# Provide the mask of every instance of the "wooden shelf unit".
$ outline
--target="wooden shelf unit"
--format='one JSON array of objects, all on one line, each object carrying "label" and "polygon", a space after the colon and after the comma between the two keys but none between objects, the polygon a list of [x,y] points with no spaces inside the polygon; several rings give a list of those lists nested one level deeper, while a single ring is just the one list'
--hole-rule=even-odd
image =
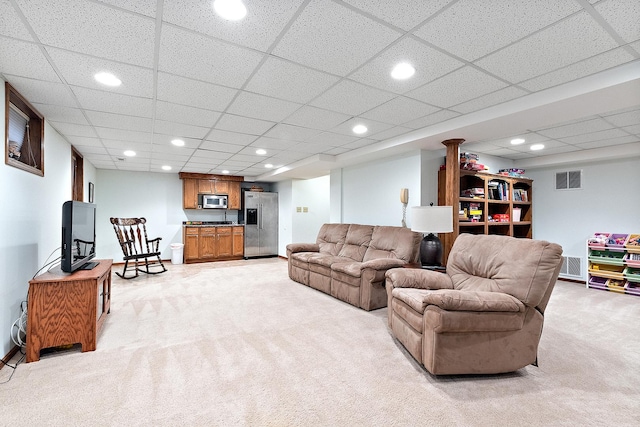
[{"label": "wooden shelf unit", "polygon": [[69,274],[58,270],[45,273],[30,281],[28,293],[26,362],[39,361],[41,349],[80,343],[84,352],[96,350],[97,337],[103,326],[110,309],[111,295],[111,277],[112,259],[107,260],[99,260],[99,264],[91,270],[79,270]]},{"label": "wooden shelf unit", "polygon": [[[533,181],[527,178],[506,176],[477,171],[459,170],[459,190],[448,188],[446,181],[446,169],[438,172],[438,205],[447,205],[447,197],[454,210],[454,234],[456,238],[459,233],[484,234],[494,234],[510,236],[521,238],[532,238],[532,193]],[[472,204],[477,204],[481,213],[476,221],[464,221],[459,218],[456,210],[460,207],[469,207]],[[461,197],[462,192],[476,188],[482,189],[483,197]],[[491,183],[496,183],[500,185],[504,199],[492,198]],[[520,209],[520,221],[514,221],[514,209]],[[508,220],[502,221],[495,220],[496,215],[508,215]],[[519,198],[527,200],[514,200],[514,190]],[[470,209],[467,216],[470,217]],[[447,254],[450,248],[446,248]]]}]

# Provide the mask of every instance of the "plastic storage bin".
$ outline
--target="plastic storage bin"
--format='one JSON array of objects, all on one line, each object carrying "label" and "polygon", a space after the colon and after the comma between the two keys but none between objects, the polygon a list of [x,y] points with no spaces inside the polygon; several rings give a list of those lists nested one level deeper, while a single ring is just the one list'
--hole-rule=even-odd
[{"label": "plastic storage bin", "polygon": [[627,239],[627,240],[624,245],[625,249],[629,252],[640,253],[640,234],[630,234]]},{"label": "plastic storage bin", "polygon": [[624,250],[624,246],[628,239],[628,234],[611,234],[607,240],[606,248],[613,251],[614,250],[620,251]]},{"label": "plastic storage bin", "polygon": [[590,288],[603,289],[607,289],[606,284],[608,280],[608,279],[600,277],[595,277],[595,276],[590,278],[588,283]]},{"label": "plastic storage bin", "polygon": [[588,245],[590,248],[599,249],[605,249],[607,240],[611,234],[612,233],[594,233],[594,235],[590,237],[588,241]]},{"label": "plastic storage bin", "polygon": [[172,243],[170,246],[172,251],[172,255],[171,260],[172,264],[182,264],[183,260],[184,244],[180,243]]}]

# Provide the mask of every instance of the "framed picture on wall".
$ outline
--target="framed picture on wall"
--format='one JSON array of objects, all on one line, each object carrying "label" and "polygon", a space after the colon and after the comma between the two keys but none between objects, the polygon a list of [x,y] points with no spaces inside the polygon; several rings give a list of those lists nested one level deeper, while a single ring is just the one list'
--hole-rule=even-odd
[{"label": "framed picture on wall", "polygon": [[89,203],[93,203],[94,201],[94,194],[95,190],[94,185],[92,182],[89,182],[89,194],[88,192]]}]

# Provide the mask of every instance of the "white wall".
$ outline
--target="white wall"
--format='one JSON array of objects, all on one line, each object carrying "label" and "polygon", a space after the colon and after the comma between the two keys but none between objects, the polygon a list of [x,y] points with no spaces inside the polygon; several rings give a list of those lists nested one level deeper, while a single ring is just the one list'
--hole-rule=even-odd
[{"label": "white wall", "polygon": [[[160,246],[162,259],[171,259],[170,243],[182,242],[182,222],[188,220],[206,220],[215,215],[222,215],[218,212],[199,211],[186,211],[182,209],[182,183],[177,173],[158,173],[105,170],[98,170],[95,194],[95,202],[97,206],[96,249],[97,258],[110,258],[117,262],[122,262],[123,255],[112,227],[109,221],[109,217],[146,217],[148,238],[162,237]],[[187,212],[192,216],[187,218]]]},{"label": "white wall", "polygon": [[293,242],[293,227],[292,200],[293,184],[291,180],[284,181],[273,183],[273,191],[278,193],[279,213],[278,224],[279,222],[278,245],[278,254],[281,256],[286,257],[286,245]]},{"label": "white wall", "polygon": [[[330,221],[330,177],[327,175],[319,178],[304,180],[293,180],[293,186],[292,207],[291,211],[293,216],[292,225],[292,236],[293,242],[315,242],[321,226]],[[298,208],[301,208],[302,212],[298,212]],[[307,212],[304,212],[304,208],[307,208]]]},{"label": "white wall", "polygon": [[[420,153],[416,151],[407,154],[351,167],[342,168],[342,223],[357,223],[364,224],[402,226],[402,205],[400,201],[400,188],[409,188],[409,201],[408,206],[419,205],[421,194],[421,162]],[[337,187],[332,184],[332,190]],[[409,218],[406,225],[410,225]]]},{"label": "white wall", "polygon": [[[45,262],[49,255],[53,253],[51,259],[59,258],[61,239],[61,218],[62,204],[71,198],[71,146],[45,120],[44,139],[44,177],[39,176],[7,165],[2,162],[0,166],[0,199],[3,203],[3,207],[0,211],[0,287],[0,333],[1,357],[8,353],[13,346],[10,337],[10,327],[19,316],[21,302],[27,299],[28,282]],[[3,118],[5,113],[5,91],[1,89],[0,104]],[[0,134],[5,135],[5,122],[1,119]]]},{"label": "white wall", "polygon": [[[526,170],[526,175],[534,180],[533,187],[533,238],[551,241],[562,245],[565,256],[578,257],[582,258],[583,272],[583,280],[586,280],[586,239],[595,232],[630,233],[640,233],[640,198],[637,190],[640,177],[639,158],[578,164],[568,166],[530,170]],[[569,171],[582,170],[582,189],[570,190],[555,190],[555,173]]]}]

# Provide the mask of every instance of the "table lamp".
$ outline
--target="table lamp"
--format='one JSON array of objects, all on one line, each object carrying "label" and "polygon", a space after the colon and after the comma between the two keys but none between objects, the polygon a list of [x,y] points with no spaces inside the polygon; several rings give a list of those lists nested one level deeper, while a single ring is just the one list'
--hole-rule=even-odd
[{"label": "table lamp", "polygon": [[420,259],[422,266],[426,267],[431,266],[441,266],[443,249],[441,242],[436,233],[448,233],[453,231],[453,220],[452,213],[453,211],[451,206],[432,206],[415,206],[411,208],[412,218],[411,230],[417,232],[426,233],[420,245]]}]

